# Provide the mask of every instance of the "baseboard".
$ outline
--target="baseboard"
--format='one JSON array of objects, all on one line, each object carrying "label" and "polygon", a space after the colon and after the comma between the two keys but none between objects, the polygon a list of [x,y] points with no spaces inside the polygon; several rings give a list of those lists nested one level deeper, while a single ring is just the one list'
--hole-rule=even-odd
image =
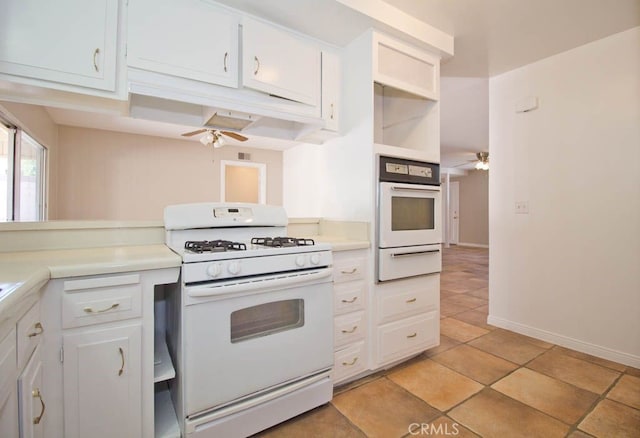
[{"label": "baseboard", "polygon": [[593,344],[569,337],[497,317],[489,315],[487,320],[488,324],[549,342],[564,347],[581,352],[636,368],[640,368],[640,357]]},{"label": "baseboard", "polygon": [[489,249],[489,245],[485,244],[468,243],[460,242],[459,242],[455,245],[460,246],[470,247],[485,248]]}]

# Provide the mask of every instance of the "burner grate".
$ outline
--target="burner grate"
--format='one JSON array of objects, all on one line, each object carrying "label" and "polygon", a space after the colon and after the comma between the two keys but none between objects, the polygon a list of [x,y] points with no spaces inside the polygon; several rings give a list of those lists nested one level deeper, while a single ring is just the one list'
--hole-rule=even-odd
[{"label": "burner grate", "polygon": [[226,240],[220,240],[208,241],[187,241],[184,246],[185,250],[196,253],[213,252],[238,251],[246,250],[246,245],[242,243],[234,242]]},{"label": "burner grate", "polygon": [[270,247],[284,247],[307,246],[311,246],[316,244],[312,239],[299,238],[287,237],[267,237],[265,238],[252,238],[251,243],[255,245],[260,245]]}]

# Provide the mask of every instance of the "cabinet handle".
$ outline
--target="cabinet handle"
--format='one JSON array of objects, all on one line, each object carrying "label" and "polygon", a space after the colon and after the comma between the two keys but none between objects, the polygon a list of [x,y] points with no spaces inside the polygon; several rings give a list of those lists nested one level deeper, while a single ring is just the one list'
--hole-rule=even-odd
[{"label": "cabinet handle", "polygon": [[38,322],[34,325],[35,331],[29,334],[28,335],[29,338],[37,336],[43,333],[43,327],[41,323],[39,322]]},{"label": "cabinet handle", "polygon": [[118,372],[118,376],[120,376],[123,374],[125,365],[125,360],[123,348],[119,347],[119,353],[121,357],[121,367]]},{"label": "cabinet handle", "polygon": [[98,310],[94,310],[94,309],[90,307],[86,307],[82,310],[86,313],[102,313],[116,308],[119,307],[119,303],[115,303],[110,306],[110,307]]},{"label": "cabinet handle", "polygon": [[405,336],[408,338],[414,338],[418,335],[417,334],[415,331],[413,334]]},{"label": "cabinet handle", "polygon": [[254,60],[256,64],[256,68],[254,72],[254,75],[257,75],[260,67],[260,62],[256,55],[255,57],[254,55]]},{"label": "cabinet handle", "polygon": [[98,48],[97,47],[94,51],[93,56],[93,62],[94,68],[96,72],[99,72],[99,68],[97,62],[97,57],[100,53],[100,49]]},{"label": "cabinet handle", "polygon": [[353,328],[349,330],[344,330],[346,329],[341,330],[343,334],[348,334],[353,333],[357,330],[358,326],[356,325],[357,326],[353,326]]},{"label": "cabinet handle", "polygon": [[334,118],[334,105],[332,102],[330,105],[330,119],[333,120]]},{"label": "cabinet handle", "polygon": [[340,301],[343,303],[354,303],[357,299],[358,297],[356,296],[349,300],[343,299]]},{"label": "cabinet handle", "polygon": [[354,268],[349,271],[345,271],[343,270],[339,271],[343,274],[353,274],[357,272],[357,268]]},{"label": "cabinet handle", "polygon": [[359,357],[354,357],[352,361],[350,362],[342,362],[342,365],[345,366],[352,366],[357,362],[358,358]]},{"label": "cabinet handle", "polygon": [[406,303],[413,303],[417,301],[417,300],[415,297],[407,300],[406,299]]},{"label": "cabinet handle", "polygon": [[228,70],[227,66],[228,52],[225,52],[224,57],[223,64],[224,68],[224,72],[227,72]]},{"label": "cabinet handle", "polygon": [[32,396],[33,398],[37,398],[40,400],[41,406],[41,412],[39,416],[33,418],[33,424],[37,425],[38,424],[40,423],[42,419],[45,412],[46,407],[41,395],[39,388],[37,388],[32,391]]}]

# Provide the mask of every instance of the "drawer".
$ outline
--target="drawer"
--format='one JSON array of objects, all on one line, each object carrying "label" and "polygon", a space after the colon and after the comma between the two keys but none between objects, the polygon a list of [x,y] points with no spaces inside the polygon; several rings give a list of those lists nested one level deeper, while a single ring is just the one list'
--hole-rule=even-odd
[{"label": "drawer", "polygon": [[440,278],[439,274],[434,274],[413,279],[409,281],[393,283],[393,287],[386,285],[377,291],[378,311],[378,318],[377,322],[381,324],[402,318],[439,309],[439,298]]},{"label": "drawer", "polygon": [[380,281],[384,281],[404,278],[434,273],[439,273],[442,269],[441,245],[426,245],[403,248],[378,249],[378,276]]},{"label": "drawer", "polygon": [[387,324],[378,328],[377,339],[377,367],[421,352],[438,344],[439,340],[439,317],[437,312],[430,312],[430,313]]},{"label": "drawer", "polygon": [[334,345],[336,348],[364,338],[366,331],[366,326],[365,311],[358,311],[350,314],[339,316],[334,319]]},{"label": "drawer", "polygon": [[355,280],[363,279],[366,268],[366,258],[349,258],[351,259],[338,260],[334,260],[333,269],[333,279],[334,283],[338,283]]},{"label": "drawer", "polygon": [[366,285],[364,280],[355,281],[335,284],[333,289],[334,291],[334,314],[338,315],[364,309],[365,300],[366,296],[365,291]]},{"label": "drawer", "polygon": [[64,282],[64,291],[62,307],[62,325],[64,329],[140,317],[142,313],[142,287],[139,274],[128,275],[111,277],[90,278],[78,280],[69,280]]},{"label": "drawer", "polygon": [[20,371],[26,364],[34,350],[40,341],[41,340],[44,329],[40,321],[40,306],[38,302],[18,321],[16,330],[17,336],[17,366]]},{"label": "drawer", "polygon": [[0,400],[3,400],[6,394],[12,390],[15,386],[17,374],[16,359],[16,332],[14,327],[10,332],[0,343]]},{"label": "drawer", "polygon": [[336,352],[334,355],[334,359],[333,382],[335,384],[349,377],[354,376],[368,369],[367,362],[367,354],[364,340]]}]

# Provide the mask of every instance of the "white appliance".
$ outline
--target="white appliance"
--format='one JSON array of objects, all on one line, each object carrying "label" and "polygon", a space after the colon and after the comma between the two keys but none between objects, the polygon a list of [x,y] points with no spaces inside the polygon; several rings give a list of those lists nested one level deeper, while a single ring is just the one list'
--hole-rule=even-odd
[{"label": "white appliance", "polygon": [[176,357],[179,378],[171,390],[185,437],[241,437],[248,436],[331,400],[332,396],[331,370],[333,363],[332,256],[329,245],[317,244],[310,239],[278,238],[286,235],[287,216],[283,208],[263,205],[202,203],[169,206],[165,210],[166,244],[182,257],[181,291],[167,324],[172,325],[170,348]]},{"label": "white appliance", "polygon": [[378,220],[378,249],[377,262],[378,282],[432,273],[441,272],[441,195],[438,164],[417,161],[379,155]]}]

